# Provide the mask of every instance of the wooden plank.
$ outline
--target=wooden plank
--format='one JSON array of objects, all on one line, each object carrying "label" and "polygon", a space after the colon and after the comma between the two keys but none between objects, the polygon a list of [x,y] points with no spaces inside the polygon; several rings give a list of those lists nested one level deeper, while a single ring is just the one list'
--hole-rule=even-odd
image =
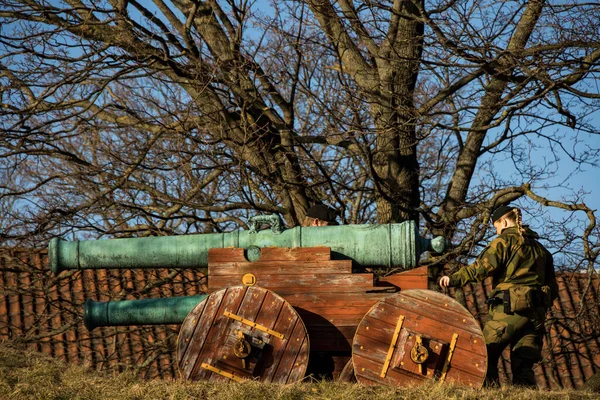
[{"label": "wooden plank", "polygon": [[244,248],[212,248],[208,250],[208,259],[209,267],[210,269],[210,264],[224,262],[235,262],[233,261],[242,262],[248,262],[244,254]]},{"label": "wooden plank", "polygon": [[331,326],[329,325],[338,326],[357,326],[363,318],[364,313],[343,314],[335,314],[335,308],[330,309],[327,313],[317,314],[297,307],[296,310],[304,322],[308,326]]},{"label": "wooden plank", "polygon": [[[257,279],[257,285],[273,291],[281,295],[283,293],[287,294],[313,292],[356,292],[365,291],[373,289],[373,275],[369,273],[361,274],[308,274],[288,276],[289,275],[270,275],[257,272],[255,275]],[[241,284],[241,276],[209,276],[208,285],[210,291]]]},{"label": "wooden plank", "polygon": [[[197,318],[189,318],[193,315],[189,314],[182,326],[181,331],[192,331],[190,340],[190,344],[186,353],[178,357],[180,369],[184,378],[193,380],[206,379],[211,373],[200,368],[202,362],[206,362],[210,364],[215,361],[215,355],[213,354],[215,343],[221,342],[223,333],[229,321],[223,315],[224,310],[236,309],[242,299],[246,288],[234,287],[212,295],[202,302],[207,302],[206,308],[202,313],[198,313]],[[199,306],[197,305],[192,312]]]},{"label": "wooden plank", "polygon": [[292,248],[272,247],[262,248],[259,261],[263,262],[266,261],[300,261],[304,262],[319,261],[328,261],[331,259],[329,247],[320,247],[300,247]]},{"label": "wooden plank", "polygon": [[[215,360],[219,361],[222,365],[218,366],[236,374],[241,377],[252,378],[252,374],[242,368],[242,361],[234,355],[233,348],[239,338],[235,333],[236,329],[244,332],[248,332],[253,336],[270,339],[270,335],[265,332],[259,331],[242,322],[227,317],[229,323],[223,335],[222,341],[217,344],[215,350],[216,355]],[[269,292],[261,288],[253,287],[248,287],[237,310],[223,310],[234,314],[238,317],[242,318],[254,323]]]},{"label": "wooden plank", "polygon": [[[99,301],[106,301],[109,297],[105,294],[108,292],[107,275],[107,270],[101,269],[99,270],[87,270],[83,273],[89,273],[91,277],[90,282],[93,282],[93,286],[94,290],[92,292]],[[104,338],[106,336],[102,334],[91,334],[90,346],[92,350],[92,357],[96,359],[99,364],[102,364],[108,352]],[[99,328],[100,332],[104,332],[108,329],[103,327]],[[52,347],[52,342],[50,342],[48,347]]]},{"label": "wooden plank", "polygon": [[[293,309],[289,303],[285,302],[277,321],[273,329],[284,334],[285,338],[281,340],[277,338],[273,341],[273,360],[277,362],[272,362],[268,371],[265,371],[265,375],[270,374],[268,381],[283,383],[301,379],[305,374],[308,361],[308,356],[309,352],[307,331],[302,321],[297,313]],[[291,365],[286,367],[285,362],[285,356],[291,354],[297,354],[296,362]],[[289,368],[287,376],[282,372],[282,368]],[[293,335],[302,335],[297,337]]]},{"label": "wooden plank", "polygon": [[[18,332],[23,332],[23,322],[21,316],[21,305],[19,299],[19,292],[16,291],[6,296],[8,304],[8,310],[7,314],[8,320],[8,325],[13,327]],[[7,280],[6,287],[13,289],[20,287],[19,279],[19,272],[12,272],[12,271],[7,274]],[[56,313],[53,319],[55,322],[54,328],[58,330],[62,326],[60,313]],[[51,293],[54,294],[50,297],[54,300],[52,304],[57,304],[58,298],[57,289],[60,286],[56,285]],[[60,345],[61,352],[56,354],[64,359],[64,351]]]},{"label": "wooden plank", "polygon": [[[64,344],[65,336],[63,332],[57,335],[53,335],[52,339],[52,347],[54,350],[53,357],[63,360],[65,359],[65,351]],[[61,313],[51,307],[50,310],[52,310],[49,316],[49,329],[59,331],[61,327],[65,325]],[[59,289],[59,285],[61,284],[61,280],[57,280],[57,284],[49,287],[48,294],[48,302],[51,304],[60,304]],[[16,321],[11,321],[12,325],[16,325]]]},{"label": "wooden plank", "polygon": [[219,358],[219,351],[232,328],[233,321],[224,315],[225,310],[237,313],[244,298],[247,292],[247,288],[238,286],[226,289],[226,292],[212,324],[209,328],[209,331],[197,361],[193,374],[194,380],[220,380],[220,376],[207,370],[199,368],[202,362],[212,365],[216,363]]},{"label": "wooden plank", "polygon": [[[330,261],[330,247],[299,247],[293,248],[271,247],[265,247],[261,249],[260,257],[258,261],[262,262],[277,261],[305,261],[309,262],[324,261]],[[208,250],[208,257],[209,265],[224,262],[248,262],[245,256],[245,249],[241,248],[214,248]]]},{"label": "wooden plank", "polygon": [[238,382],[242,382],[246,379],[250,379],[252,377],[245,370],[229,365],[225,365],[223,370],[223,366],[221,360],[217,360],[214,366],[207,363],[202,363],[201,366],[202,369],[207,370],[213,373],[213,380],[222,380],[224,378]]},{"label": "wooden plank", "polygon": [[291,305],[309,309],[313,307],[319,307],[325,304],[332,307],[341,306],[355,307],[372,306],[382,299],[390,295],[390,293],[376,293],[354,292],[334,292],[306,293],[295,293],[285,296],[285,298]]},{"label": "wooden plank", "polygon": [[340,293],[365,293],[369,288],[366,286],[346,286],[342,287],[335,285],[331,285],[327,286],[318,286],[311,289],[304,286],[292,287],[269,287],[268,289],[273,291],[283,297],[287,299],[287,296],[299,293],[329,293],[333,292],[337,290]]},{"label": "wooden plank", "polygon": [[[47,304],[45,296],[43,294],[43,284],[40,280],[36,280],[36,288],[38,292],[35,297],[35,312],[37,316],[37,324],[41,333],[46,330],[47,319],[46,318],[46,310]],[[51,354],[50,338],[44,337],[37,341],[38,347],[38,351],[45,354]],[[90,334],[87,328],[80,329],[80,331],[85,343],[89,343],[89,338]],[[80,359],[86,359],[86,361],[90,359],[89,352],[83,350],[79,353]],[[84,290],[82,287],[82,298],[84,295]],[[0,309],[0,319],[2,315],[2,311]],[[42,270],[42,264],[38,267]],[[0,330],[2,326],[2,324],[0,320]],[[2,287],[2,283],[0,281],[0,287]],[[2,300],[0,300],[0,307],[2,303]]]},{"label": "wooden plank", "polygon": [[401,290],[420,289],[427,289],[428,285],[428,276],[418,276],[412,275],[406,276],[393,275],[379,279],[376,284],[377,287],[393,287],[397,288]]},{"label": "wooden plank", "polygon": [[[407,329],[411,329],[425,334],[430,337],[434,337],[449,344],[453,332],[458,332],[461,336],[461,340],[458,345],[476,354],[485,356],[486,352],[485,346],[473,346],[483,341],[482,336],[473,334],[470,330],[462,329],[452,325],[446,325],[442,323],[433,323],[431,322],[423,323],[422,315],[410,313],[404,313]],[[382,343],[389,343],[389,338],[393,335],[394,325],[388,323],[388,320],[382,320],[371,314],[364,316],[361,326],[369,327],[369,331],[368,335],[371,339],[376,340]],[[472,342],[479,340],[479,342],[471,344]],[[420,321],[417,319],[421,317]]]},{"label": "wooden plank", "polygon": [[272,330],[274,330],[283,334],[285,339],[273,338],[271,344],[273,347],[273,351],[269,359],[265,361],[266,367],[263,374],[264,378],[264,382],[273,382],[273,377],[279,366],[283,354],[287,351],[287,347],[291,344],[290,339],[297,325],[301,325],[302,321],[297,313],[291,307],[283,307]]},{"label": "wooden plank", "polygon": [[[177,345],[177,359],[185,365],[189,365],[187,358],[190,352],[197,353],[205,338],[202,334],[208,334],[208,329],[204,329],[200,330],[199,328],[211,325],[215,319],[220,303],[225,292],[223,291],[214,294],[211,298],[210,302],[206,299],[197,304],[186,317],[179,331]],[[199,323],[190,322],[188,319],[194,320],[200,319]],[[183,368],[183,364],[178,367]]]},{"label": "wooden plank", "polygon": [[[414,297],[405,297],[405,301],[400,309],[402,313],[409,320],[413,319],[419,321],[425,315],[429,320],[437,322],[444,329],[439,333],[448,336],[447,332],[450,328],[467,332],[471,335],[481,335],[481,330],[477,322],[467,310],[462,307],[459,303],[449,297],[443,304],[420,302]],[[377,308],[369,315],[382,321],[390,321],[390,317],[399,314],[398,305],[387,302],[388,298],[378,303]],[[426,291],[430,293],[436,293],[431,291]],[[461,308],[456,308],[457,304]],[[404,294],[408,292],[401,292]]]},{"label": "wooden plank", "polygon": [[352,262],[348,260],[324,261],[305,261],[301,262],[291,261],[265,261],[261,260],[254,262],[239,262],[235,261],[210,264],[209,269],[209,277],[230,275],[239,277],[239,280],[245,273],[252,273],[257,276],[262,275],[272,275],[276,274],[289,275],[320,274],[352,274]]},{"label": "wooden plank", "polygon": [[326,304],[319,305],[309,304],[305,304],[304,307],[294,307],[298,310],[302,310],[306,312],[317,314],[327,319],[331,316],[338,316],[344,315],[353,316],[357,315],[361,317],[365,315],[370,309],[374,304],[368,304],[353,306],[346,307],[342,306],[330,306]]},{"label": "wooden plank", "polygon": [[[26,332],[34,327],[34,316],[36,315],[34,311],[34,299],[32,295],[31,274],[23,271],[17,275],[19,282],[19,288],[21,288],[20,304],[21,312],[23,315],[22,327],[21,332]],[[70,361],[68,357],[75,357],[77,353],[77,346],[74,339],[75,339],[74,329],[69,329],[66,333],[67,340],[69,341],[67,355],[67,360]]]},{"label": "wooden plank", "polygon": [[177,342],[177,353],[178,367],[183,378],[187,379],[191,379],[194,368],[207,336],[214,321],[226,291],[221,291],[211,295],[210,297],[200,302],[188,315],[181,326]]},{"label": "wooden plank", "polygon": [[301,356],[297,363],[297,360],[302,352],[308,353],[309,347],[308,336],[304,324],[303,325],[300,319],[295,326],[293,332],[290,336],[286,350],[282,355],[278,366],[273,375],[272,382],[278,382],[287,383],[290,378],[290,374],[294,367],[306,366],[306,363],[300,364],[303,360]]},{"label": "wooden plank", "polygon": [[423,382],[423,378],[407,373],[402,372],[395,369],[387,370],[386,378],[382,379],[379,375],[383,364],[364,357],[358,359],[353,357],[354,368],[355,375],[359,383],[368,385],[385,384],[392,384],[395,386],[403,386],[418,385]]},{"label": "wooden plank", "polygon": [[238,310],[226,310],[234,313],[239,316],[246,319],[253,321],[256,319],[259,312],[260,311],[264,301],[268,294],[267,290],[257,287],[248,287],[244,296],[243,300],[237,309]]},{"label": "wooden plank", "polygon": [[274,328],[280,313],[282,312],[283,307],[290,305],[284,301],[284,299],[273,292],[267,290],[265,299],[262,305],[259,313],[254,320],[256,323],[264,326],[275,331],[277,331]]},{"label": "wooden plank", "polygon": [[[9,296],[3,294],[0,298],[0,339],[8,338],[11,332],[9,328],[9,315],[8,311],[10,307],[9,304]],[[0,290],[5,291],[9,286],[8,278],[5,276],[9,274],[6,267],[7,261],[7,257],[0,253]]]},{"label": "wooden plank", "polygon": [[376,286],[386,287],[391,286],[396,287],[402,290],[419,289],[428,289],[428,267],[426,266],[421,267],[399,273],[384,277],[378,279]]},{"label": "wooden plank", "polygon": [[[310,348],[309,336],[305,334],[302,343],[301,347],[298,352],[295,361],[288,374],[287,379],[285,383],[289,384],[294,383],[301,381],[304,377],[306,373],[306,368],[308,364]],[[290,353],[294,353],[291,350]]]},{"label": "wooden plank", "polygon": [[[86,329],[73,329],[75,332],[75,348],[70,356],[72,363],[76,364],[80,360],[86,356],[82,356],[82,348],[81,343],[89,340],[89,331]],[[80,271],[77,279],[73,279],[72,286],[73,295],[75,299],[75,304],[79,304],[81,305],[85,303],[85,289],[83,286],[83,271]],[[38,312],[38,305],[34,304],[34,309]],[[39,261],[39,253],[35,256]],[[34,303],[37,303],[37,302],[34,297]],[[79,325],[80,324],[76,324],[75,326]]]}]

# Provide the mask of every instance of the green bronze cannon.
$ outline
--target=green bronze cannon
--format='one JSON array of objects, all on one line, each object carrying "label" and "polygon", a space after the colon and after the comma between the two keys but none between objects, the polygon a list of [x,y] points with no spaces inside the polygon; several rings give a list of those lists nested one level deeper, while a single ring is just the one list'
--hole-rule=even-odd
[{"label": "green bronze cannon", "polygon": [[50,269],[57,274],[63,270],[84,269],[179,268],[206,268],[208,264],[208,250],[214,248],[224,248],[231,247],[248,249],[248,261],[257,261],[262,247],[282,247],[287,248],[324,246],[330,248],[335,258],[350,259],[364,267],[397,267],[408,269],[417,266],[421,254],[429,249],[439,253],[444,251],[446,244],[444,237],[426,239],[419,236],[416,223],[412,220],[398,224],[326,226],[322,227],[298,227],[281,231],[277,229],[260,231],[240,230],[228,233],[219,233],[158,237],[126,238],[91,241],[76,241],[68,242],[58,238],[52,239],[49,245],[49,257]]},{"label": "green bronze cannon", "polygon": [[151,325],[181,324],[190,311],[200,302],[206,298],[206,294],[199,295],[167,298],[98,302],[91,300],[87,300],[84,306],[84,323],[86,327],[90,331],[97,327],[106,326]]}]

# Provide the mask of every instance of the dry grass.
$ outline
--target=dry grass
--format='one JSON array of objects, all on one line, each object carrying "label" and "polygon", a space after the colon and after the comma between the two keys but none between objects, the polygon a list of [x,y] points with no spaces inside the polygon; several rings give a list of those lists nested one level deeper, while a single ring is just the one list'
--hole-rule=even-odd
[{"label": "dry grass", "polygon": [[410,399],[495,399],[525,399],[529,400],[544,399],[598,399],[598,394],[581,391],[546,391],[528,390],[511,387],[493,390],[476,390],[453,386],[430,383],[411,388],[368,387],[357,384],[344,384],[332,382],[302,382],[290,385],[264,384],[256,382],[237,383],[227,382],[214,383],[154,380],[150,381],[142,381],[129,372],[113,376],[87,370],[79,366],[68,366],[61,362],[43,355],[18,348],[13,344],[0,343],[0,399],[14,400],[27,399],[47,399],[52,400],[67,399],[114,400],[179,399],[209,399],[224,400],[279,399],[283,400],[310,399],[352,400],[357,399],[371,400]]}]

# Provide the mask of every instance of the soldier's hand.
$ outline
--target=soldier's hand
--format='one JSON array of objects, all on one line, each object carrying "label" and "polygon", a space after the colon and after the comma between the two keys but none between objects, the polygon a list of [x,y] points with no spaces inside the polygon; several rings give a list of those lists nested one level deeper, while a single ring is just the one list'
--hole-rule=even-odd
[{"label": "soldier's hand", "polygon": [[450,282],[450,278],[447,276],[443,276],[439,281],[439,285],[443,288],[445,288],[449,287]]}]

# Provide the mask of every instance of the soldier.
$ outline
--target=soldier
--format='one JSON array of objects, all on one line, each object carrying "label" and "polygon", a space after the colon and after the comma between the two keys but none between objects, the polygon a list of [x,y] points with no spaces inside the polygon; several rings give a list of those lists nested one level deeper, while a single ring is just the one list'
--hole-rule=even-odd
[{"label": "soldier", "polygon": [[309,208],[307,215],[301,226],[307,227],[310,226],[319,226],[338,225],[336,219],[339,213],[338,211],[332,208],[325,205],[320,204],[316,204]]},{"label": "soldier", "polygon": [[513,384],[532,387],[536,386],[533,370],[534,363],[540,361],[546,311],[558,295],[558,287],[556,282],[552,254],[537,241],[539,236],[522,223],[521,210],[504,205],[496,209],[492,214],[491,219],[498,235],[483,251],[471,265],[463,267],[450,276],[443,276],[439,282],[441,287],[461,287],[470,282],[479,282],[491,276],[493,290],[487,302],[489,306],[489,318],[483,329],[488,355],[488,364],[485,385],[490,386],[499,385],[498,370],[498,361],[505,346],[510,345],[511,368],[513,377]]}]

